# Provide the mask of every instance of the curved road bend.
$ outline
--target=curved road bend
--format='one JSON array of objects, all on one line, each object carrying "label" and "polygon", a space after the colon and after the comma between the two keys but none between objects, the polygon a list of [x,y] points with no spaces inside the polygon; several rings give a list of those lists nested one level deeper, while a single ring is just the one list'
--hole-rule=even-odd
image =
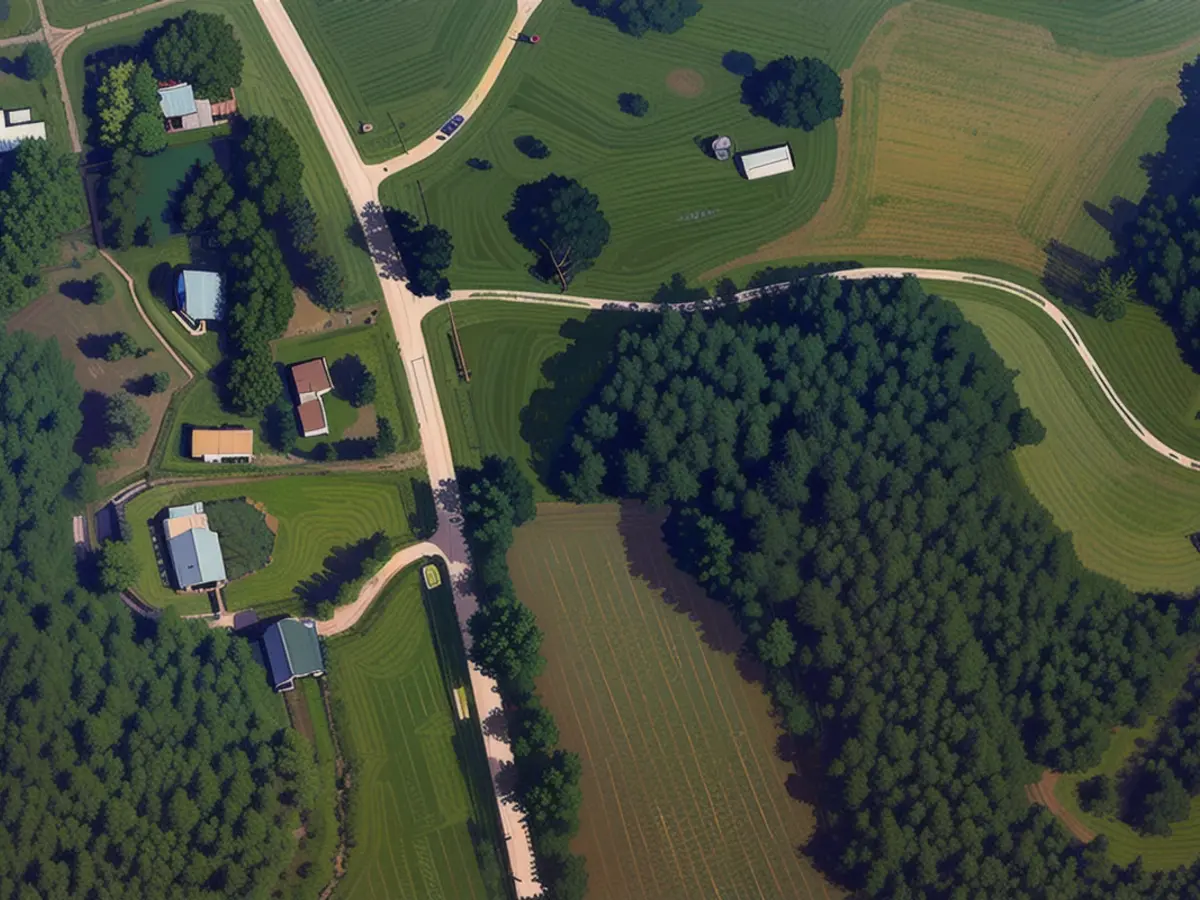
[{"label": "curved road bend", "polygon": [[[1066,314],[1047,297],[1011,281],[968,272],[933,268],[865,267],[828,272],[822,274],[846,280],[855,280],[912,275],[924,281],[938,281],[983,286],[1018,297],[1038,307],[1058,325],[1100,388],[1104,396],[1126,426],[1145,445],[1161,456],[1185,468],[1200,471],[1200,461],[1176,451],[1148,430],[1116,392]],[[546,303],[598,309],[652,310],[658,308],[652,303],[636,303],[549,293],[508,291],[460,290],[451,292],[450,302],[474,299],[487,299],[529,303]],[[736,295],[738,302],[749,302],[774,288],[786,287],[782,284],[744,291]]]},{"label": "curved road bend", "polygon": [[[457,482],[449,442],[419,322],[430,304],[417,301],[400,276],[396,250],[377,200],[378,176],[362,163],[316,65],[279,0],[254,0],[256,7],[309,108],[365,234],[397,338],[397,347],[405,366],[440,524],[431,542],[439,548],[450,572],[456,613],[465,648],[471,648],[471,639],[466,624],[479,606],[468,577],[470,562],[460,520]],[[487,733],[482,721],[505,715],[496,682],[470,664],[470,681],[488,758],[511,870],[518,898],[536,897],[541,894],[531,842],[523,814],[497,781],[501,771],[513,763],[512,747]],[[536,8],[533,0],[520,4],[517,19]],[[498,52],[501,66],[513,47],[507,40]]]}]

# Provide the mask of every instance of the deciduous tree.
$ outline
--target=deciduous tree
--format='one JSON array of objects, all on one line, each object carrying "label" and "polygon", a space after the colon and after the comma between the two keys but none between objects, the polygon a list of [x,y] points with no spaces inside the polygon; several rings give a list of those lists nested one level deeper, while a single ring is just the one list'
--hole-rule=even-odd
[{"label": "deciduous tree", "polygon": [[244,59],[243,50],[231,26],[222,15],[188,11],[182,17],[165,22],[154,41],[150,53],[154,68],[161,77],[191,84],[197,96],[216,101],[227,99],[233,89],[241,84]]},{"label": "deciduous tree", "polygon": [[840,116],[843,110],[842,83],[838,73],[822,60],[808,57],[800,58],[787,56],[772,61],[762,68],[746,76],[743,82],[743,100],[755,115],[762,116],[781,126],[811,130],[823,122]]},{"label": "deciduous tree", "polygon": [[610,238],[610,227],[599,205],[599,198],[574,180],[557,175],[550,175],[540,181],[521,186],[515,193],[512,206],[506,217],[510,230],[519,243],[538,257],[538,271],[545,277],[556,279],[564,292],[575,275],[592,266]]}]

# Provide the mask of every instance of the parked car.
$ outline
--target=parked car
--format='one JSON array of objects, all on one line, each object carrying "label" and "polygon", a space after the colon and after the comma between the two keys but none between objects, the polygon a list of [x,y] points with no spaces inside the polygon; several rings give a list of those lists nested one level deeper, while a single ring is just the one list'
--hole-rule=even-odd
[{"label": "parked car", "polygon": [[440,129],[441,133],[448,137],[452,135],[465,121],[464,115],[456,114],[443,125]]}]

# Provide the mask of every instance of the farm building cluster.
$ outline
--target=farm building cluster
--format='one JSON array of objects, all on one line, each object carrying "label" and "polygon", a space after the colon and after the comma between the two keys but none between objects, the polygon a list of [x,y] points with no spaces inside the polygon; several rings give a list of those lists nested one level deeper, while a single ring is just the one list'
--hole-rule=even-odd
[{"label": "farm building cluster", "polygon": [[161,83],[158,91],[160,107],[168,133],[193,130],[211,127],[228,119],[237,112],[236,96],[232,91],[229,99],[215,102],[195,96],[192,86],[187,83]]}]

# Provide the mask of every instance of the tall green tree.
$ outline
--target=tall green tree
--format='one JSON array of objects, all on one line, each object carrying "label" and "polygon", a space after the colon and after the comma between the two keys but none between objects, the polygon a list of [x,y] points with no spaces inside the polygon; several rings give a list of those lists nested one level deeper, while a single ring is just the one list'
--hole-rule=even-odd
[{"label": "tall green tree", "polygon": [[126,391],[119,391],[109,397],[104,415],[109,447],[116,450],[126,449],[135,446],[142,435],[150,428],[150,414],[139,404],[134,396]]},{"label": "tall green tree", "polygon": [[99,571],[100,583],[105,591],[123,591],[135,585],[140,573],[140,562],[132,544],[126,541],[119,541],[108,540],[101,546]]},{"label": "tall green tree", "polygon": [[54,71],[53,55],[44,41],[35,41],[27,45],[21,56],[23,76],[27,79],[33,81],[43,81],[52,75]]},{"label": "tall green tree", "polygon": [[650,31],[674,33],[683,27],[687,20],[698,13],[702,8],[698,0],[575,0],[576,4],[585,7],[595,15],[610,19],[621,31],[639,38]]},{"label": "tall green tree", "polygon": [[515,193],[512,206],[506,217],[509,228],[518,242],[537,256],[539,270],[544,277],[556,279],[564,293],[573,277],[593,265],[610,238],[611,229],[599,205],[599,198],[574,180],[553,174],[539,181],[519,187]]},{"label": "tall green tree", "polygon": [[1124,317],[1127,305],[1135,300],[1136,274],[1131,271],[1124,272],[1114,280],[1110,267],[1105,267],[1100,270],[1095,281],[1088,287],[1094,299],[1093,310],[1095,315],[1107,321],[1112,322]]},{"label": "tall green tree", "polygon": [[783,127],[800,128],[808,131],[825,121],[839,117],[844,109],[841,77],[827,64],[818,58],[785,56],[746,76],[743,81],[742,101],[749,106],[753,114],[764,117]]},{"label": "tall green tree", "polygon": [[282,383],[266,345],[253,349],[232,361],[227,385],[231,408],[243,415],[259,415],[281,395]]},{"label": "tall green tree", "polygon": [[243,49],[231,25],[222,15],[188,11],[182,17],[165,22],[155,38],[150,51],[153,67],[160,77],[192,84],[196,96],[216,101],[227,99],[233,89],[241,84],[244,61]]}]

